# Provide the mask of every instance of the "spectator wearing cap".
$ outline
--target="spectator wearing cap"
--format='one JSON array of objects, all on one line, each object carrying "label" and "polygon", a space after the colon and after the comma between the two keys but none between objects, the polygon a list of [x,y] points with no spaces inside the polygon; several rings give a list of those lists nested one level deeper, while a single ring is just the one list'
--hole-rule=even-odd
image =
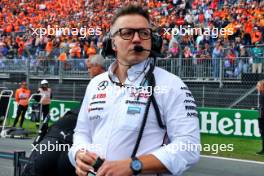
[{"label": "spectator wearing cap", "polygon": [[50,87],[49,89],[48,82],[47,80],[42,80],[41,82],[41,86],[38,90],[37,92],[42,95],[40,102],[40,103],[42,106],[42,110],[43,118],[44,118],[49,114],[51,101],[52,97],[52,91]]}]

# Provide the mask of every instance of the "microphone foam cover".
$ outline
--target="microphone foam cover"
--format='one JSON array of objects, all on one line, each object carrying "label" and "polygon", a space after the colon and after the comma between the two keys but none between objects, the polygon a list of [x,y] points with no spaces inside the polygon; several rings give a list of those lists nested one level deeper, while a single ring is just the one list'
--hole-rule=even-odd
[{"label": "microphone foam cover", "polygon": [[136,52],[140,52],[144,51],[144,48],[143,47],[139,45],[135,45],[134,48],[134,49]]}]

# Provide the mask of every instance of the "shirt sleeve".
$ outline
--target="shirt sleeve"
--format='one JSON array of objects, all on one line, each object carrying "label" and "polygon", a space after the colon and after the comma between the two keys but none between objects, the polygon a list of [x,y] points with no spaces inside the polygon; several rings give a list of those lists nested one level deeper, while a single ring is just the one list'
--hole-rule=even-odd
[{"label": "shirt sleeve", "polygon": [[15,99],[18,104],[19,101],[19,89],[17,89],[15,95]]},{"label": "shirt sleeve", "polygon": [[89,126],[88,113],[87,109],[89,102],[89,95],[88,91],[89,89],[89,85],[88,85],[81,107],[80,111],[78,115],[76,126],[74,130],[73,140],[73,144],[69,151],[68,156],[70,161],[73,166],[76,166],[75,156],[77,152],[78,151],[82,149],[82,150],[86,150],[91,143],[92,143],[90,129],[88,128]]},{"label": "shirt sleeve", "polygon": [[200,157],[200,140],[199,123],[197,115],[196,107],[193,96],[185,84],[180,80],[180,84],[178,82],[174,85],[181,85],[177,88],[173,88],[169,91],[165,97],[167,97],[166,108],[164,115],[168,137],[170,142],[168,144],[164,144],[163,146],[152,153],[155,157],[159,159],[164,166],[169,170],[171,174],[176,175],[180,175],[187,169],[198,161]]}]

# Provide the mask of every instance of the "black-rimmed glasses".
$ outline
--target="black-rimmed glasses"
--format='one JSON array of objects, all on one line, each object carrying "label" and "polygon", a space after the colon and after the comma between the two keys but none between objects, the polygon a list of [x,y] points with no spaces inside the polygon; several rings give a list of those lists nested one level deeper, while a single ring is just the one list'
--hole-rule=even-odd
[{"label": "black-rimmed glasses", "polygon": [[120,36],[120,37],[125,40],[132,40],[134,38],[135,32],[137,32],[139,36],[139,38],[143,40],[147,40],[151,38],[152,34],[152,32],[151,28],[140,28],[136,29],[132,28],[121,28],[113,34],[113,36],[117,34],[118,32]]}]

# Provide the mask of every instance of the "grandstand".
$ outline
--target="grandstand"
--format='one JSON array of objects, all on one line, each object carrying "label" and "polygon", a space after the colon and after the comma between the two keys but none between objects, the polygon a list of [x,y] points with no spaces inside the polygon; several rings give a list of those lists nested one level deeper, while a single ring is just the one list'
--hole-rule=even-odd
[{"label": "grandstand", "polygon": [[[262,70],[255,74],[254,64],[263,63],[264,55],[263,39],[264,27],[264,2],[260,0],[192,0],[188,1],[182,0],[140,0],[133,2],[143,6],[149,10],[155,31],[163,37],[162,57],[158,58],[157,65],[181,77],[187,84],[193,92],[199,106],[203,106],[256,108],[257,104],[255,100],[257,94],[253,87],[258,79],[262,77]],[[36,90],[39,79],[51,79],[51,86],[55,92],[55,98],[73,100],[80,100],[85,89],[88,80],[85,59],[97,53],[101,53],[103,39],[109,30],[111,18],[118,7],[132,2],[127,0],[107,0],[103,1],[85,0],[75,1],[71,0],[65,1],[31,1],[27,0],[21,1],[17,0],[13,1],[3,0],[0,4],[0,85],[12,89],[17,87],[16,83],[24,79],[29,80],[31,90]],[[201,28],[202,32],[198,34],[189,34],[165,32],[169,29],[179,29],[183,27],[188,28]],[[99,35],[94,35],[87,32],[83,33],[79,29],[75,34],[73,30],[82,28],[86,29],[91,28],[100,29]],[[212,31],[205,34],[206,29],[213,29],[217,31],[224,29],[232,32],[232,35],[220,34]],[[113,60],[106,58],[106,68]],[[68,28],[66,35],[62,28]],[[51,28],[56,30],[53,34]],[[240,96],[247,93],[245,97]],[[217,96],[212,99],[212,95]]]}]

